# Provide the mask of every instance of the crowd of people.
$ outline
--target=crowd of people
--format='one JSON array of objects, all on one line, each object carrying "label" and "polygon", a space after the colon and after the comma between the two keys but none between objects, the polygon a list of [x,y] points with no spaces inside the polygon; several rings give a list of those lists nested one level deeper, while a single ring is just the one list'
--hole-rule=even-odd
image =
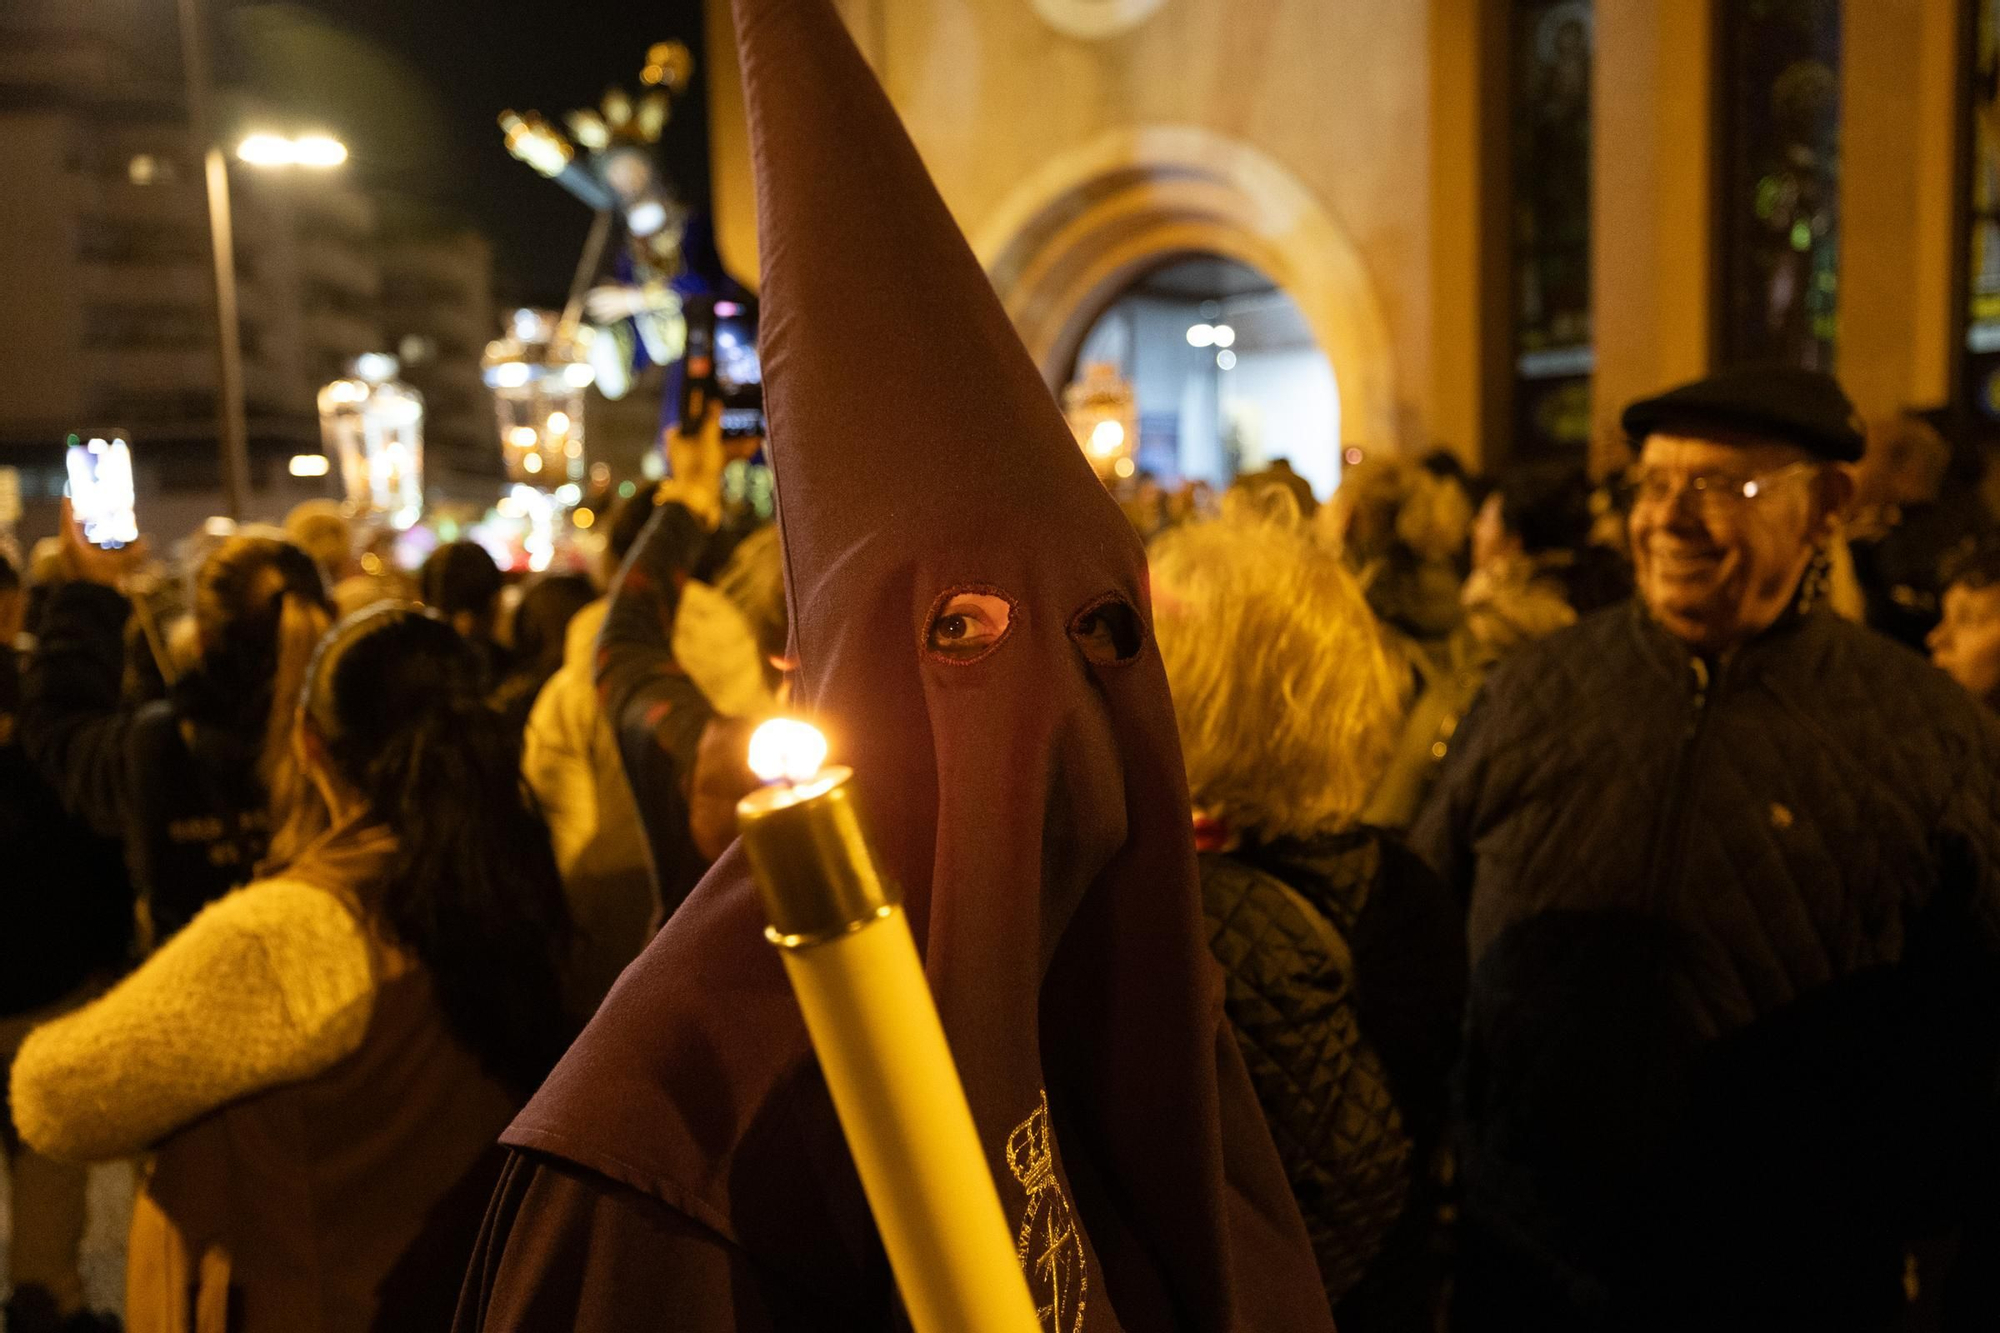
[{"label": "crowd of people", "polygon": [[[1930,424],[1901,418],[1858,432],[1833,381],[1785,371],[1719,375],[1629,410],[1634,466],[1595,489],[1578,466],[1536,461],[1481,479],[1421,460],[1367,459],[1325,505],[1275,471],[1250,474],[1145,540],[1156,638],[1185,769],[1203,918],[1230,1023],[1341,1328],[1495,1327],[1895,1327],[1913,1311],[1990,1310],[1995,1222],[1985,1215],[1997,952],[1994,708],[2000,705],[2000,516],[1947,481],[1953,450]],[[325,505],[185,551],[187,566],[90,546],[72,526],[26,580],[2,565],[4,856],[14,875],[0,951],[11,1082],[15,1329],[88,1327],[76,1266],[84,1163],[149,1156],[131,1239],[127,1315],[136,1327],[237,1327],[168,1317],[192,1292],[241,1307],[254,1326],[446,1327],[500,1163],[499,1136],[610,990],[731,842],[748,727],[785,704],[788,630],[780,537],[679,480],[635,495],[607,523],[597,571],[508,581],[478,545],[445,544],[408,580],[352,573],[356,532]],[[686,463],[726,447],[713,425],[672,442]]]},{"label": "crowd of people", "polygon": [[[476,544],[447,543],[410,575],[358,564],[356,530],[335,506],[180,544],[173,560],[92,546],[72,522],[31,561],[0,563],[0,1049],[7,1057],[14,1333],[112,1326],[84,1306],[76,1265],[85,1163],[141,1159],[122,1318],[136,1331],[898,1328],[894,1282],[734,835],[749,729],[783,709],[820,719],[857,775],[880,859],[899,889],[1043,1326],[1051,1330],[1876,1330],[1993,1328],[2000,1298],[2000,527],[1975,450],[1916,416],[1863,427],[1832,377],[1778,368],[1724,371],[1625,408],[1631,465],[1594,482],[1576,461],[1531,461],[1477,478],[1448,454],[1364,456],[1324,502],[1281,464],[1211,494],[1109,493],[1096,479],[831,6],[737,5],[762,217],[769,419],[783,523],[760,525],[720,501],[726,442],[714,417],[666,440],[672,475],[607,518],[596,569],[511,582]],[[857,179],[820,169],[871,144]]]}]

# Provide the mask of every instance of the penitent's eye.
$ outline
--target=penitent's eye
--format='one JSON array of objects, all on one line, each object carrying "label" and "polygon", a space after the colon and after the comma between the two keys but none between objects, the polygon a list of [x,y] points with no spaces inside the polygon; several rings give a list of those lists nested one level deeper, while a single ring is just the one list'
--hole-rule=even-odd
[{"label": "penitent's eye", "polygon": [[994,647],[1005,637],[1011,623],[1012,607],[1005,597],[987,593],[959,592],[947,597],[934,615],[926,633],[926,648],[933,654],[953,661],[965,661],[981,656]]},{"label": "penitent's eye", "polygon": [[1070,633],[1089,660],[1102,665],[1129,661],[1138,655],[1142,641],[1142,628],[1136,611],[1122,599],[1112,597],[1085,608],[1071,623]]}]

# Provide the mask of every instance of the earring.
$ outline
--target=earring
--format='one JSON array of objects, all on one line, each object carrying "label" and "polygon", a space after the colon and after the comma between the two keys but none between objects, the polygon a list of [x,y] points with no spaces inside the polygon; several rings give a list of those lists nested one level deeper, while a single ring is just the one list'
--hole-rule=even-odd
[{"label": "earring", "polygon": [[1822,545],[1816,548],[1800,583],[1795,605],[1798,613],[1803,614],[1811,610],[1826,594],[1831,582],[1832,556],[1828,546]]}]

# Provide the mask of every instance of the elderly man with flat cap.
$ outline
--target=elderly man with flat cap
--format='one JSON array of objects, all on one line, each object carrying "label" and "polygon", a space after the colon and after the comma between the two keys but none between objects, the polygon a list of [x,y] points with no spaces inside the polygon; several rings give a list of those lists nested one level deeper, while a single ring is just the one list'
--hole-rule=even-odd
[{"label": "elderly man with flat cap", "polygon": [[1503,662],[1459,733],[1412,842],[1465,896],[1473,971],[1463,1078],[1459,1328],[1901,1328],[1909,1306],[1989,1302],[2000,1259],[1994,1248],[1995,1034],[2000,1031],[2000,823],[1995,780],[2000,728],[1940,671],[1821,605],[1827,547],[1863,444],[1852,406],[1831,377],[1789,369],[1724,372],[1629,407],[1623,424],[1639,449],[1630,518],[1637,596]]}]

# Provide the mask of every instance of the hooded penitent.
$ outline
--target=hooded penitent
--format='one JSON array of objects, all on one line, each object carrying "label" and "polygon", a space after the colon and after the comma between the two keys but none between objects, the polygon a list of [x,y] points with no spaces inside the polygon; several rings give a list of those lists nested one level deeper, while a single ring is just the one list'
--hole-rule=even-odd
[{"label": "hooded penitent", "polygon": [[[1200,914],[1188,797],[1164,672],[1152,641],[1143,549],[1092,472],[881,91],[826,0],[737,0],[736,15],[756,171],[763,273],[761,343],[802,710],[829,732],[836,758],[853,766],[882,861],[899,885],[971,1107],[1048,1330],[1331,1328],[1305,1234],[1227,1027]],[[762,1304],[811,1312],[816,1327],[883,1328],[895,1317],[888,1271],[740,850],[730,850],[655,940],[506,1139],[648,1194],[751,1263]],[[675,1314],[680,1327],[728,1326],[728,1315]]]}]

